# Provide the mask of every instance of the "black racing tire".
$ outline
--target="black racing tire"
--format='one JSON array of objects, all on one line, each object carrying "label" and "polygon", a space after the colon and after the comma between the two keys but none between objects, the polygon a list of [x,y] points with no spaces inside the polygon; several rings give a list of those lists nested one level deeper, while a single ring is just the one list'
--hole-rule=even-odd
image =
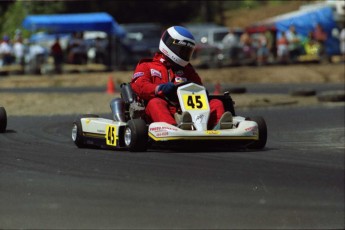
[{"label": "black racing tire", "polygon": [[131,153],[132,152],[143,152],[147,151],[148,145],[148,128],[145,121],[142,119],[131,119],[133,120],[129,120],[125,129],[124,136],[124,141],[125,145]]},{"label": "black racing tire", "polygon": [[345,101],[345,91],[341,90],[337,90],[339,91],[328,91],[318,94],[317,97],[318,101],[323,102],[341,102]]},{"label": "black racing tire", "polygon": [[316,94],[316,90],[312,89],[307,89],[307,88],[305,89],[301,88],[299,89],[291,90],[289,94],[292,96],[315,96]]},{"label": "black racing tire", "polygon": [[0,133],[2,133],[6,132],[7,122],[7,115],[6,111],[4,107],[0,107]]},{"label": "black racing tire", "polygon": [[90,114],[84,114],[86,115],[81,115],[76,118],[73,123],[72,130],[72,139],[74,143],[75,143],[78,148],[84,148],[88,145],[86,145],[84,140],[82,127],[81,120],[82,118],[86,118],[90,117],[94,118],[99,117],[98,115]]},{"label": "black racing tire", "polygon": [[250,149],[255,149],[257,150],[262,149],[265,147],[267,140],[267,126],[265,120],[260,116],[255,116],[250,118],[249,119],[249,120],[254,121],[258,124],[259,134],[259,139],[247,146]]},{"label": "black racing tire", "polygon": [[234,88],[229,88],[224,91],[227,91],[231,94],[243,94],[247,92],[247,89],[244,87],[232,87]]}]

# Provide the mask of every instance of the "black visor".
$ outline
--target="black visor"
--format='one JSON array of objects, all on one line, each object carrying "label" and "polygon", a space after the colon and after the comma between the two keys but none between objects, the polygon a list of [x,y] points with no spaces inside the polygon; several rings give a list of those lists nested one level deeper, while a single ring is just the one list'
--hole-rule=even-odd
[{"label": "black visor", "polygon": [[186,61],[189,61],[193,53],[195,45],[193,42],[186,40],[180,40],[172,38],[168,32],[167,31],[163,34],[162,39],[162,40],[169,49],[175,54],[182,59]]}]

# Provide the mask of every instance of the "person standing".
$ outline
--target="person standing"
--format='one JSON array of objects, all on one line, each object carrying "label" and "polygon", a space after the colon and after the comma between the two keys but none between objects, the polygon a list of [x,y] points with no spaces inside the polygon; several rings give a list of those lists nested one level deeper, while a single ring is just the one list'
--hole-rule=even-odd
[{"label": "person standing", "polygon": [[267,38],[264,33],[260,33],[257,39],[258,44],[256,57],[257,59],[256,61],[258,66],[264,65],[267,64],[269,55],[269,50],[267,46]]},{"label": "person standing", "polygon": [[29,44],[28,49],[28,50],[25,57],[26,61],[24,62],[28,63],[29,71],[30,73],[37,74],[42,74],[42,72],[45,62],[46,64],[46,59],[49,52],[48,50],[43,47],[39,44],[31,41]]},{"label": "person standing", "polygon": [[13,60],[13,47],[10,45],[9,38],[7,35],[4,35],[1,43],[0,44],[0,60],[2,61],[2,65],[8,65],[12,64]]},{"label": "person standing", "polygon": [[340,46],[340,50],[342,57],[342,61],[345,62],[345,22],[343,26],[343,27],[340,32],[339,36]]},{"label": "person standing", "polygon": [[289,61],[289,52],[288,47],[289,43],[287,38],[286,35],[285,31],[284,30],[281,34],[280,38],[278,38],[277,43],[277,54],[278,62],[282,64],[287,64]]},{"label": "person standing", "polygon": [[15,59],[15,63],[23,66],[24,64],[24,55],[25,47],[23,43],[22,38],[21,36],[17,36],[15,42],[13,46],[13,50]]},{"label": "person standing", "polygon": [[312,34],[313,39],[317,42],[319,43],[319,52],[318,52],[320,57],[323,58],[326,53],[325,47],[325,43],[327,39],[327,33],[323,30],[322,26],[318,23],[315,28]]},{"label": "person standing", "polygon": [[229,29],[229,33],[223,38],[222,43],[224,45],[224,49],[229,51],[230,64],[235,65],[233,64],[238,64],[238,50],[239,42],[233,30],[231,29]]},{"label": "person standing", "polygon": [[54,62],[54,67],[55,73],[60,74],[62,73],[62,67],[64,56],[64,54],[62,48],[60,44],[59,37],[57,36],[55,41],[54,43],[51,47],[51,55],[53,56]]},{"label": "person standing", "polygon": [[291,25],[286,33],[286,36],[288,40],[289,44],[288,46],[290,59],[292,62],[296,62],[299,56],[303,54],[302,38],[297,34],[296,29],[294,25]]}]

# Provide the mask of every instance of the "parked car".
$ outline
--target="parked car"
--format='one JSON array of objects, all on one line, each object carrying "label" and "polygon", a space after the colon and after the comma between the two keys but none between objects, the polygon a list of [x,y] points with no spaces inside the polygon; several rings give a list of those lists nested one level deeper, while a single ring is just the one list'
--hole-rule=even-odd
[{"label": "parked car", "polygon": [[199,66],[209,68],[221,67],[232,63],[233,53],[233,49],[238,49],[239,41],[240,36],[243,31],[238,28],[232,30],[235,37],[235,45],[228,45],[224,43],[224,39],[230,32],[230,28],[213,24],[187,24],[186,27],[194,36],[196,41],[196,49],[194,53],[192,63]]},{"label": "parked car", "polygon": [[132,68],[143,58],[148,58],[152,57],[154,53],[158,51],[159,43],[161,36],[163,31],[161,25],[154,23],[130,23],[128,24],[123,24],[121,25],[124,29],[126,33],[124,38],[121,41],[120,67],[128,69],[128,67]]}]

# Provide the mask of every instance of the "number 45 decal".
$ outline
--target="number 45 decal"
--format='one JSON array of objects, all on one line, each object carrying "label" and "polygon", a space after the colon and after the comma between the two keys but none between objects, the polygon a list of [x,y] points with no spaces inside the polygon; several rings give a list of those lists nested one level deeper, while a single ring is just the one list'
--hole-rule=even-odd
[{"label": "number 45 decal", "polygon": [[112,125],[107,125],[106,128],[106,144],[112,146],[116,146],[118,137],[117,138],[116,131],[116,127]]},{"label": "number 45 decal", "polygon": [[207,107],[207,103],[205,95],[196,95],[192,94],[194,95],[183,95],[183,99],[184,105],[187,110],[204,110],[208,109]]}]

